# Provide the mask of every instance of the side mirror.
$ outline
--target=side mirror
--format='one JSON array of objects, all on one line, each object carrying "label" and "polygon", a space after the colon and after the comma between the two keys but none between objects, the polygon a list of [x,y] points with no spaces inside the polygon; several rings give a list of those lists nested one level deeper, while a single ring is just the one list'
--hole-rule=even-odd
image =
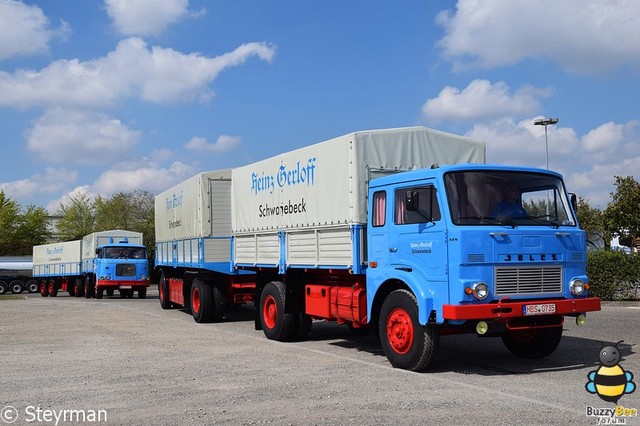
[{"label": "side mirror", "polygon": [[572,207],[575,213],[576,211],[577,213],[577,197],[575,193],[569,193],[570,201]]},{"label": "side mirror", "polygon": [[419,203],[419,194],[418,190],[414,189],[410,189],[412,190],[406,191],[405,198],[405,208],[407,211],[411,211],[413,212],[418,211]]}]

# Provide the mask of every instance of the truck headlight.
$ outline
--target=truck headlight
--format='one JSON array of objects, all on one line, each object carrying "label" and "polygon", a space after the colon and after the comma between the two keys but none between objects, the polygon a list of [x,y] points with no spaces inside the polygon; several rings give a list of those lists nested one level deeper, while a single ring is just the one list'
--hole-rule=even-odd
[{"label": "truck headlight", "polygon": [[483,300],[487,298],[489,294],[489,289],[487,285],[483,282],[479,282],[470,287],[465,287],[465,293],[469,295],[473,295],[474,298],[478,300]]},{"label": "truck headlight", "polygon": [[587,287],[582,280],[578,278],[575,278],[570,281],[570,290],[572,294],[572,295],[579,296],[583,294]]}]

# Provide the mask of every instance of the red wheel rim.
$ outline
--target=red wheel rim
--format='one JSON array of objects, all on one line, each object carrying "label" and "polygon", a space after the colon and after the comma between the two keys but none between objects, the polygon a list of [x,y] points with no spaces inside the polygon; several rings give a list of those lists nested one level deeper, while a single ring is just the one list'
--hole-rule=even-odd
[{"label": "red wheel rim", "polygon": [[511,333],[514,339],[519,342],[522,343],[527,343],[533,340],[536,335],[538,330],[536,329],[522,329],[524,330],[519,330]]},{"label": "red wheel rim", "polygon": [[41,282],[40,287],[40,292],[43,296],[44,295],[46,294],[47,286],[45,282]]},{"label": "red wheel rim", "polygon": [[48,287],[49,293],[52,293],[54,290],[54,284],[53,282],[49,282]]},{"label": "red wheel rim", "polygon": [[272,295],[268,295],[264,300],[263,309],[263,317],[266,328],[273,329],[276,324],[277,315],[278,311],[276,299]]},{"label": "red wheel rim", "polygon": [[414,335],[413,325],[409,314],[404,309],[396,308],[388,316],[386,328],[388,341],[392,349],[398,354],[403,355],[410,351],[412,346]]},{"label": "red wheel rim", "polygon": [[200,309],[200,297],[198,288],[197,287],[193,289],[192,298],[192,308],[194,313],[199,313]]}]

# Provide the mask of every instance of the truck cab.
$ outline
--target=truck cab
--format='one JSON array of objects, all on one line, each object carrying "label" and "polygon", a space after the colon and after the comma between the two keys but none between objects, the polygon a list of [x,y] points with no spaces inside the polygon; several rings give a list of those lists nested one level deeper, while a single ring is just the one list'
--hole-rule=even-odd
[{"label": "truck cab", "polygon": [[95,297],[101,299],[105,291],[108,295],[112,295],[115,289],[119,291],[122,298],[131,298],[136,291],[140,299],[145,298],[149,281],[149,270],[146,246],[129,244],[126,240],[116,243],[111,243],[100,246],[96,249],[96,256],[93,260],[93,268],[95,275]]},{"label": "truck cab", "polygon": [[[559,173],[538,169],[468,164],[418,170],[371,180],[369,188],[369,201],[367,291],[367,311],[377,316],[383,348],[392,362],[394,356],[403,363],[418,328],[433,328],[438,334],[465,331],[491,336],[501,336],[508,349],[520,357],[541,357],[550,354],[560,342],[564,316],[574,316],[582,325],[586,312],[600,310],[600,299],[588,297],[588,279],[586,275],[586,234],[579,229],[571,201]],[[384,308],[391,293],[400,289],[394,305]],[[437,334],[428,334],[426,338],[437,345]],[[411,370],[413,365],[398,365]],[[410,312],[415,304],[418,313]],[[409,299],[399,303],[402,295]]]}]

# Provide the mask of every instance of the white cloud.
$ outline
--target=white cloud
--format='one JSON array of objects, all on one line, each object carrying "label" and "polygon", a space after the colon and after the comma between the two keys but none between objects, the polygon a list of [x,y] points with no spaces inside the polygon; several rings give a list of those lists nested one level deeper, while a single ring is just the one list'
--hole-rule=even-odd
[{"label": "white cloud", "polygon": [[[640,121],[631,121],[624,124],[606,123],[592,130],[582,137],[576,134],[575,130],[560,125],[548,126],[549,168],[564,174],[568,190],[588,199],[592,206],[604,207],[609,202],[616,176],[637,176],[640,165]],[[527,166],[544,168],[546,163],[544,126],[533,126],[533,122],[538,116],[516,122],[511,117],[488,123],[476,124],[465,136],[485,141],[487,145],[487,159],[489,163]]]},{"label": "white cloud", "polygon": [[455,12],[448,11],[438,14],[437,22],[444,27],[446,34],[439,42],[445,57],[453,60],[456,68],[460,69],[467,66],[489,68],[514,64],[528,58],[544,58],[555,61],[566,70],[578,73],[602,72],[626,65],[640,66],[640,38],[637,33],[640,26],[640,3],[635,0],[598,0],[594,1],[574,0],[540,0],[536,1],[522,0],[458,0]]},{"label": "white cloud", "polygon": [[504,82],[492,83],[486,80],[475,79],[463,90],[449,86],[445,87],[436,98],[428,99],[422,108],[423,115],[426,120],[482,121],[496,119],[500,117],[531,114],[540,109],[540,104],[537,98],[549,95],[549,89],[539,89],[529,86],[523,86],[512,94],[508,85]]},{"label": "white cloud", "polygon": [[28,198],[32,196],[43,195],[47,195],[64,190],[65,187],[75,182],[78,178],[78,172],[62,167],[61,168],[47,167],[43,173],[38,173],[28,178],[10,182],[0,183],[0,187],[6,194],[15,199],[22,198]]},{"label": "white cloud", "polygon": [[177,161],[172,163],[169,167],[161,167],[157,164],[152,162],[141,162],[121,164],[113,168],[102,173],[91,186],[92,192],[104,195],[109,196],[116,192],[121,191],[146,190],[152,193],[157,193],[182,181],[191,176],[195,173],[195,167],[181,162]]},{"label": "white cloud", "polygon": [[161,1],[153,0],[105,0],[106,11],[109,16],[114,22],[116,28],[122,35],[157,35],[166,29],[166,27],[180,20],[190,14],[188,8],[189,4],[189,0],[165,0]]},{"label": "white cloud", "polygon": [[215,142],[208,142],[206,138],[202,137],[195,137],[185,144],[186,149],[197,151],[214,152],[226,152],[235,149],[240,143],[240,138],[221,134]]},{"label": "white cloud", "polygon": [[119,158],[135,146],[139,138],[139,132],[128,128],[118,120],[109,117],[104,114],[87,111],[68,110],[59,108],[55,108],[48,111],[36,121],[32,129],[27,132],[27,145],[29,150],[49,162],[54,163],[101,164],[110,162]]},{"label": "white cloud", "polygon": [[51,28],[49,21],[40,8],[17,1],[9,0],[2,0],[0,4],[0,60],[17,55],[28,55],[48,52],[50,41],[56,37],[64,38],[69,30],[68,25],[63,21],[58,29]]},{"label": "white cloud", "polygon": [[268,43],[249,43],[241,45],[233,51],[211,58],[198,53],[184,54],[173,49],[154,46],[149,49],[143,39],[130,38],[120,42],[114,51],[99,59],[83,62],[76,59],[56,61],[39,71],[19,70],[12,74],[0,71],[0,106],[23,108],[36,106],[97,107],[109,107],[126,98],[137,98],[154,103],[168,103],[198,100],[208,101],[213,95],[208,86],[223,70],[243,63],[251,57],[257,56],[268,63],[274,59],[276,48]]}]

